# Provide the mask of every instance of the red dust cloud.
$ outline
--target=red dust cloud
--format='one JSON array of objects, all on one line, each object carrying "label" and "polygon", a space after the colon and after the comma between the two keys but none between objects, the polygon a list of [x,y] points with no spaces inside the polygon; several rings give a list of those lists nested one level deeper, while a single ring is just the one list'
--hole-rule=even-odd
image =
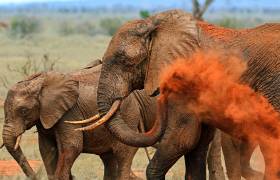
[{"label": "red dust cloud", "polygon": [[230,57],[229,56],[213,52],[204,53],[200,52],[195,54],[189,59],[180,59],[163,72],[160,85],[161,91],[161,100],[176,99],[184,100],[184,106],[188,112],[194,113],[198,120],[216,127],[229,134],[240,139],[244,139],[259,144],[265,159],[266,166],[265,179],[279,179],[280,171],[280,142],[279,138],[280,132],[280,115],[267,100],[265,97],[251,89],[248,85],[240,83],[240,78],[242,74],[247,68],[245,63],[241,59],[234,56]]}]

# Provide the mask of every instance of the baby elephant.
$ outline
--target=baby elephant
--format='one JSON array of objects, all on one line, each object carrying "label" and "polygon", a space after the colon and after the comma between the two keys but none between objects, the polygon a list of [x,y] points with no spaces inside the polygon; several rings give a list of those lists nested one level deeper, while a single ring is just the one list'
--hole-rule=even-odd
[{"label": "baby elephant", "polygon": [[[130,173],[132,161],[137,149],[123,144],[116,140],[104,126],[100,126],[97,130],[84,132],[73,130],[82,126],[66,123],[64,122],[87,118],[97,113],[96,96],[97,85],[100,73],[101,65],[93,67],[88,67],[82,70],[67,74],[63,74],[55,72],[40,73],[32,76],[23,81],[19,82],[10,89],[7,96],[4,107],[5,113],[5,121],[3,129],[3,141],[5,146],[9,152],[19,164],[27,176],[34,178],[35,174],[28,163],[19,145],[20,138],[24,132],[34,126],[37,127],[39,139],[39,148],[49,179],[72,179],[71,168],[74,162],[80,153],[90,153],[99,155],[105,165],[104,179],[121,179],[125,180],[130,178]],[[139,121],[141,117],[140,106],[137,102],[136,98],[132,95],[122,103],[121,108],[122,115],[131,128],[137,131]],[[153,104],[148,97],[147,102]],[[137,92],[144,95],[143,92]]]}]

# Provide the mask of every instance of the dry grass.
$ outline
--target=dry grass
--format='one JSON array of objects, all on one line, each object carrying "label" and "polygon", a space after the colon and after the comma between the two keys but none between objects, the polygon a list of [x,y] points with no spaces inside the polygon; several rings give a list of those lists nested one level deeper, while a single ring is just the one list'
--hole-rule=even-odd
[{"label": "dry grass", "polygon": [[[0,33],[0,44],[1,48],[0,55],[0,76],[7,76],[8,85],[15,83],[23,78],[21,74],[16,72],[12,72],[8,70],[7,65],[9,65],[15,68],[20,68],[27,60],[27,56],[31,56],[34,59],[40,60],[44,54],[48,53],[49,56],[54,59],[59,58],[57,66],[58,70],[65,72],[68,72],[84,66],[89,62],[97,58],[101,58],[110,40],[110,37],[101,35],[95,36],[78,35],[66,36],[62,36],[47,33],[39,34],[29,39],[11,39],[4,33]],[[99,157],[95,155],[85,154],[81,154],[75,163],[72,172],[79,179],[103,179],[103,166]],[[37,133],[33,132],[37,129],[33,128],[24,134],[21,145],[22,149],[29,160],[41,160],[38,148],[37,137]],[[135,158],[133,164],[133,169],[143,177],[145,173],[145,169],[148,162],[143,149],[140,149]],[[182,179],[184,172],[184,163],[182,158],[170,172],[167,179]],[[0,160],[11,160],[12,158],[8,153],[5,148],[0,150]],[[25,179],[25,175],[21,172],[17,175],[12,177],[10,176],[0,176],[0,179],[8,180],[13,179]],[[43,167],[39,167],[38,171],[42,179],[47,179],[45,171]],[[3,85],[0,88],[0,97],[5,97],[7,90]],[[0,130],[3,126],[3,118],[0,118]],[[3,109],[0,109],[0,117],[3,117]],[[2,141],[2,132],[0,135],[0,144]]]},{"label": "dry grass", "polygon": [[[103,179],[103,166],[102,162],[98,156],[89,154],[81,154],[76,161],[72,169],[73,175],[77,177],[77,179],[87,180],[94,179],[99,180]],[[35,127],[25,133],[21,142],[21,146],[26,156],[30,160],[41,160],[38,147],[37,137],[37,133],[34,133]],[[133,164],[133,170],[135,170],[136,174],[144,178],[145,171],[146,165],[147,167],[148,162],[147,158],[143,149],[139,149],[134,159]],[[172,179],[176,180],[183,179],[184,173],[184,162],[181,158],[176,164],[170,171],[168,175],[167,179],[171,180]],[[14,176],[1,176],[0,174],[0,179],[6,180],[15,179],[25,179],[24,173],[20,172]],[[0,150],[0,160],[10,160],[13,158],[9,154],[5,148]],[[36,170],[37,170],[38,174],[41,179],[46,179],[46,173],[43,166],[39,166]],[[2,119],[0,125],[2,128],[3,121]],[[0,135],[0,143],[2,140],[2,135]],[[150,151],[154,151],[152,148]]]},{"label": "dry grass", "polygon": [[[45,30],[41,33],[37,34],[30,38],[26,39],[15,39],[8,37],[5,31],[0,31],[0,44],[1,48],[0,53],[0,77],[7,76],[8,86],[24,78],[19,73],[11,72],[7,69],[7,65],[14,67],[21,67],[27,60],[27,55],[30,55],[34,59],[40,60],[44,54],[48,54],[53,59],[59,58],[57,69],[64,72],[68,72],[84,66],[89,62],[97,58],[101,58],[110,40],[110,37],[102,35],[92,36],[82,35],[61,36],[53,31],[48,19],[44,25]],[[102,179],[103,175],[103,166],[101,161],[98,156],[86,154],[81,154],[75,163],[72,170],[74,175],[79,179],[85,180],[90,179]],[[24,134],[21,146],[28,159],[33,160],[41,160],[39,153],[37,139],[37,134],[32,132],[36,130],[34,128]],[[148,161],[143,149],[140,149],[133,161],[133,169],[140,173],[143,178]],[[172,179],[177,180],[184,179],[185,168],[183,159],[182,157],[170,171],[169,171],[167,179]],[[0,150],[0,160],[11,160],[12,158],[8,153],[5,148]],[[13,179],[25,179],[24,174],[20,173],[14,177],[0,175],[0,179],[8,180]],[[41,179],[47,179],[43,166],[38,169]],[[0,84],[0,97],[5,97],[7,90],[4,86]],[[3,109],[0,109],[0,117],[3,117]],[[3,126],[3,118],[0,121],[1,130]],[[0,145],[2,142],[2,132],[0,135]],[[254,159],[253,163],[260,162],[255,160]],[[257,155],[255,159],[259,159]],[[58,21],[61,20],[59,16]]]}]

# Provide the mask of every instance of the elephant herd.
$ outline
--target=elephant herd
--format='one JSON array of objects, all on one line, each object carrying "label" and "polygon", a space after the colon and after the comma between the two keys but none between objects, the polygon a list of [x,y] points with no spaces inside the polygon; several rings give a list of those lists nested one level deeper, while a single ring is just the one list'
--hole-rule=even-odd
[{"label": "elephant herd", "polygon": [[[262,25],[251,29],[236,30],[219,27],[205,22],[197,21],[189,14],[180,10],[171,10],[156,14],[145,19],[130,21],[121,26],[112,38],[101,61],[96,61],[90,66],[70,73],[64,74],[57,72],[44,72],[33,75],[22,81],[17,83],[9,90],[4,104],[5,118],[3,130],[3,144],[18,163],[26,175],[30,177],[35,177],[35,173],[30,166],[19,145],[20,139],[24,132],[34,126],[38,128],[39,148],[49,179],[72,179],[71,168],[80,153],[90,153],[99,155],[104,165],[104,179],[133,179],[131,168],[132,161],[138,147],[156,146],[156,151],[147,167],[146,173],[147,179],[165,179],[165,175],[178,159],[184,156],[185,160],[185,179],[192,179],[197,180],[206,179],[206,161],[208,148],[216,132],[215,127],[197,121],[194,115],[183,111],[177,101],[170,101],[164,106],[156,100],[160,97],[159,80],[161,71],[177,59],[190,57],[195,51],[214,49],[222,51],[232,51],[240,53],[242,57],[248,64],[248,70],[242,75],[242,80],[250,85],[254,90],[263,94],[277,111],[280,107],[280,89],[277,83],[280,79],[280,24],[274,23]],[[222,135],[222,145],[229,179],[241,179],[241,175],[247,179],[261,179],[263,175],[250,167],[250,157],[257,145],[228,136],[225,131]],[[139,132],[139,126],[143,122],[146,132]],[[268,177],[265,172],[264,179]]]}]

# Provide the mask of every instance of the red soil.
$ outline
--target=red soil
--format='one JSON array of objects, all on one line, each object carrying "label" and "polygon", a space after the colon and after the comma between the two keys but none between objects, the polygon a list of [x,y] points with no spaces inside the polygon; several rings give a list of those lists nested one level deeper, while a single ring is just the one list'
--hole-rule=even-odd
[{"label": "red soil", "polygon": [[[15,160],[0,160],[0,176],[7,176],[22,175],[23,173],[20,167]],[[37,160],[30,160],[29,162],[32,168],[32,169],[36,170],[41,165],[41,161]]]}]

